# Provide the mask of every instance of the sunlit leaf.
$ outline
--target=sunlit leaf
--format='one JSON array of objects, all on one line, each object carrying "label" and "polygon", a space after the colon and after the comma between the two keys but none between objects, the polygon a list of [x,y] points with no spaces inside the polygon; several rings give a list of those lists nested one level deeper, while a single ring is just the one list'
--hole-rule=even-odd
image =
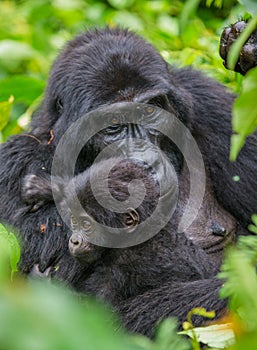
[{"label": "sunlit leaf", "polygon": [[10,263],[12,272],[11,274],[11,278],[13,278],[14,273],[18,271],[18,266],[17,266],[20,259],[20,246],[18,241],[15,235],[11,232],[10,231],[8,238],[9,247],[10,251]]},{"label": "sunlit leaf", "polygon": [[257,111],[256,107],[257,93],[257,68],[256,68],[249,71],[246,76],[243,82],[242,92],[236,100],[233,107],[232,115],[232,124],[233,130],[236,134],[232,136],[231,143],[231,148],[230,159],[235,160],[238,153],[242,147],[247,136],[254,132],[257,126]]},{"label": "sunlit leaf", "polygon": [[11,269],[11,278],[13,277],[14,273],[18,271],[17,265],[20,259],[20,246],[16,237],[13,232],[9,232],[1,223],[0,226],[0,237],[2,249],[4,249],[5,253],[4,254],[8,259]]},{"label": "sunlit leaf", "polygon": [[184,7],[180,16],[180,22],[179,20],[180,28],[180,34],[182,34],[185,29],[185,28],[190,17],[191,16],[194,14],[199,5],[201,1],[202,0],[187,0],[185,3]]},{"label": "sunlit leaf", "polygon": [[180,334],[184,334],[187,335],[192,338],[194,337],[194,333],[197,337],[198,341],[209,346],[209,347],[213,347],[219,349],[223,349],[229,345],[231,345],[235,342],[235,338],[233,330],[231,324],[216,324],[218,325],[213,325],[206,327],[199,327],[195,328],[192,330],[188,330],[180,332]]},{"label": "sunlit leaf", "polygon": [[0,100],[4,101],[8,99],[10,95],[13,95],[15,99],[15,102],[22,102],[27,104],[31,104],[34,100],[42,94],[45,86],[45,82],[39,79],[33,78],[28,76],[24,76],[20,75],[21,76],[14,76],[0,80]]},{"label": "sunlit leaf", "polygon": [[9,96],[11,97],[7,100],[9,101],[0,102],[0,131],[4,129],[4,128],[7,124],[9,120],[10,115],[14,100],[14,98],[13,96]]},{"label": "sunlit leaf", "polygon": [[14,69],[19,65],[21,61],[32,58],[35,54],[35,52],[30,45],[26,43],[7,39],[9,40],[1,40],[0,43],[0,61],[1,65],[2,65],[8,69]]}]

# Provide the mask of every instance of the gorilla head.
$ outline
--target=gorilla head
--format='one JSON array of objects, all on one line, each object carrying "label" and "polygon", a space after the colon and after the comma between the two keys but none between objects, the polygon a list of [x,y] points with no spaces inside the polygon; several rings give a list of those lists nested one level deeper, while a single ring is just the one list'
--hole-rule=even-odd
[{"label": "gorilla head", "polygon": [[[49,139],[50,129],[54,135],[53,144],[57,144],[69,126],[90,111],[102,106],[124,101],[129,102],[146,102],[160,107],[171,112],[185,123],[189,114],[190,100],[185,91],[181,89],[173,82],[167,64],[153,47],[134,34],[125,29],[108,29],[90,31],[77,37],[68,43],[53,65],[45,96],[39,116],[32,121],[33,132],[37,137]],[[80,157],[77,173],[81,171],[92,164],[101,147],[98,140],[93,137],[87,144]],[[181,156],[175,145],[161,134],[157,144],[168,153],[175,167],[179,169],[181,161]],[[114,140],[118,130],[114,131],[114,127],[106,129],[102,139],[102,143],[108,144]],[[127,129],[126,134],[119,137],[137,137],[140,133],[150,139],[141,126],[138,130]]]},{"label": "gorilla head", "polygon": [[[68,43],[53,65],[48,85],[41,115],[41,126],[46,133],[53,129],[56,135],[63,134],[66,128],[75,120],[84,115],[89,111],[97,108],[101,105],[124,101],[145,102],[150,102],[165,108],[172,108],[168,98],[170,92],[180,102],[181,98],[179,91],[175,91],[174,84],[171,80],[167,64],[152,46],[133,33],[126,30],[108,28],[104,30],[95,30],[84,33]],[[184,112],[185,107],[180,106]]]}]

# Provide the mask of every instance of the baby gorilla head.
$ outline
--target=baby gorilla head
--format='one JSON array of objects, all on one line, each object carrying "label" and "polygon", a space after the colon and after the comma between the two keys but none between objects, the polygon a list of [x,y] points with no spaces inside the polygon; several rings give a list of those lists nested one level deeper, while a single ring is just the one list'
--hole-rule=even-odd
[{"label": "baby gorilla head", "polygon": [[[110,243],[106,244],[106,237],[110,241],[113,233],[115,242],[123,239],[125,234],[127,240],[137,228],[139,224],[145,221],[153,212],[157,206],[160,195],[160,188],[155,172],[145,164],[137,160],[130,159],[122,160],[117,162],[117,159],[110,159],[107,161],[102,161],[94,165],[89,169],[71,180],[65,190],[65,204],[69,209],[72,234],[69,241],[69,248],[71,253],[76,259],[86,262],[91,262],[95,260],[102,254],[104,250],[103,246],[110,247]],[[111,164],[115,164],[108,173],[107,178],[105,175]],[[139,180],[142,186],[138,190],[133,187],[138,185]]]}]

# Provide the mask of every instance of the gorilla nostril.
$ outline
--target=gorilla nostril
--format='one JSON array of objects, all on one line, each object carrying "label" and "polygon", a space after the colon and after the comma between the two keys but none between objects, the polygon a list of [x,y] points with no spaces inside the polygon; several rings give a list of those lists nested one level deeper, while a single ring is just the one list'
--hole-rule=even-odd
[{"label": "gorilla nostril", "polygon": [[227,232],[226,233],[226,228],[223,226],[219,224],[215,223],[214,222],[211,226],[211,230],[213,235],[218,236],[224,237],[225,236]]},{"label": "gorilla nostril", "polygon": [[70,245],[77,246],[79,246],[80,245],[82,241],[82,237],[81,236],[76,234],[72,234],[72,236],[71,236],[69,241]]}]

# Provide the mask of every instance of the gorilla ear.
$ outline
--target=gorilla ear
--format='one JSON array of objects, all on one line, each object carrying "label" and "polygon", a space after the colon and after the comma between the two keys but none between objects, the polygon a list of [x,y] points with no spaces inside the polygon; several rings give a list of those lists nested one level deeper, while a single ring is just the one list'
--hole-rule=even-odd
[{"label": "gorilla ear", "polygon": [[125,213],[124,218],[124,227],[130,231],[132,231],[136,228],[140,221],[140,218],[138,212],[134,209],[129,209],[127,213]]}]

